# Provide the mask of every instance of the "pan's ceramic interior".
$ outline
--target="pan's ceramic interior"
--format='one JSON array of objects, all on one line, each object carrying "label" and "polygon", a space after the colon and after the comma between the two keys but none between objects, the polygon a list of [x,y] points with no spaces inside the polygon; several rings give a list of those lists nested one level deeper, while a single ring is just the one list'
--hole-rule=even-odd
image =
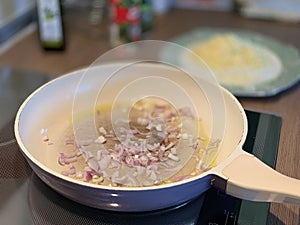
[{"label": "pan's ceramic interior", "polygon": [[[72,122],[72,116],[74,100],[74,93],[87,93],[95,87],[95,85],[80,86],[78,90],[78,83],[86,70],[79,70],[56,79],[37,89],[23,104],[17,114],[15,125],[15,134],[22,151],[30,164],[39,177],[50,186],[54,189],[67,197],[84,204],[90,206],[104,209],[122,211],[145,211],[169,207],[174,205],[178,205],[195,197],[207,190],[210,186],[211,173],[212,169],[198,176],[174,183],[155,186],[135,188],[125,187],[115,187],[92,184],[80,181],[61,175],[62,167],[57,163],[57,158],[63,147],[52,145],[51,140],[58,142],[67,138],[65,132]],[[243,109],[237,101],[229,92],[222,88],[226,108],[226,112],[218,112],[226,115],[226,125],[224,135],[216,160],[216,164],[218,164],[226,159],[237,147],[243,143],[247,132],[246,118]],[[204,126],[208,133],[212,130],[211,124],[213,119],[211,115],[209,104],[214,104],[207,101],[205,94],[200,94],[195,90],[192,83],[186,83],[184,87],[189,87],[192,96],[196,97],[196,106],[201,113],[202,118],[206,118],[204,121]],[[90,72],[96,74],[104,74],[113,70],[114,64],[92,68],[88,68]],[[44,137],[43,130],[47,130],[47,135],[50,141],[46,143],[42,140]],[[114,90],[111,86],[107,86],[108,90]],[[105,101],[112,101],[108,96]],[[169,73],[176,73],[170,69]],[[168,74],[167,69],[163,73]],[[110,97],[114,91],[110,91]],[[157,71],[161,71],[160,67]]]}]

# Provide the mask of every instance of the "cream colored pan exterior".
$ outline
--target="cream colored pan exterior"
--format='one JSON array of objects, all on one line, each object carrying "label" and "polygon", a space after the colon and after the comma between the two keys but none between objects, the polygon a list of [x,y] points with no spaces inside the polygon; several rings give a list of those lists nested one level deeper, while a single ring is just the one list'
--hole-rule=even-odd
[{"label": "cream colored pan exterior", "polygon": [[[27,98],[18,111],[15,122],[15,135],[22,152],[37,175],[48,185],[61,194],[75,201],[93,207],[117,211],[146,211],[159,209],[181,204],[198,196],[213,186],[219,187],[231,195],[255,201],[268,201],[300,203],[300,181],[282,175],[271,169],[254,157],[240,149],[247,135],[247,120],[243,109],[239,103],[229,92],[222,88],[226,109],[226,127],[220,153],[217,158],[217,166],[203,174],[179,182],[157,186],[133,188],[125,187],[111,187],[83,182],[64,176],[60,174],[56,156],[60,153],[60,149],[51,153],[47,152],[47,145],[41,141],[40,129],[49,128],[49,135],[61,132],[62,128],[69,122],[72,109],[73,97],[80,79],[85,70],[79,70],[53,80],[39,88]],[[108,73],[114,69],[114,64],[92,68],[95,74]],[[88,91],[94,86],[87,86],[82,92]]]}]

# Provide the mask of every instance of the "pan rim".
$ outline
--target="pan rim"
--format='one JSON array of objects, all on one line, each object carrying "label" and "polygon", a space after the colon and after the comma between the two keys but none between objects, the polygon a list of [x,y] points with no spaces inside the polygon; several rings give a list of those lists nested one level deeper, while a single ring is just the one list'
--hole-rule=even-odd
[{"label": "pan rim", "polygon": [[[79,185],[84,187],[102,190],[122,192],[139,192],[156,190],[172,188],[178,186],[193,182],[204,177],[216,174],[218,170],[219,165],[228,159],[229,156],[222,160],[219,164],[212,168],[200,174],[183,180],[170,183],[149,186],[135,187],[116,187],[89,183],[65,176],[59,173],[48,167],[35,158],[25,146],[21,137],[19,130],[19,123],[21,119],[22,115],[24,109],[36,94],[40,92],[45,88],[50,85],[68,77],[84,72],[88,68],[81,68],[83,69],[76,70],[56,78],[46,83],[38,88],[27,97],[21,105],[18,110],[15,118],[14,127],[14,131],[17,142],[22,152],[26,157],[29,160],[39,168],[48,173],[62,180],[65,180],[73,184]],[[229,155],[234,154],[234,153],[245,141],[247,133],[247,121],[246,116],[244,110],[241,105],[235,97],[228,90],[221,86],[222,93],[228,95],[235,103],[239,110],[242,115],[244,124],[244,131],[236,147]],[[113,66],[115,63],[109,63],[105,64],[99,65],[96,67],[109,66]],[[36,174],[38,173],[32,168]]]}]

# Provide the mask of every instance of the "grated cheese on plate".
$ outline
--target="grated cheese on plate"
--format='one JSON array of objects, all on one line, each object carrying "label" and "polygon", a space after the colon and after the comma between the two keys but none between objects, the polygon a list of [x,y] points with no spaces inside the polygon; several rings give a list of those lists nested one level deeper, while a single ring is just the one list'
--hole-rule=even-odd
[{"label": "grated cheese on plate", "polygon": [[[197,54],[207,65],[214,73],[217,79],[221,84],[241,86],[249,86],[272,80],[281,74],[281,63],[278,57],[271,51],[263,46],[260,46],[231,33],[226,33],[213,36],[207,40],[194,43],[189,48]],[[190,59],[182,59],[187,64],[194,64],[200,62],[194,62]]]}]

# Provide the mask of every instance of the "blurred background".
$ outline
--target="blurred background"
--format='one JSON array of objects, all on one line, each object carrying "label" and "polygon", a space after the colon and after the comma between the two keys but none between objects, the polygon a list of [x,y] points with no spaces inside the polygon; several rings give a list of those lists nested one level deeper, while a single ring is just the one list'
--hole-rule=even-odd
[{"label": "blurred background", "polygon": [[[43,10],[37,10],[37,2],[44,1],[26,0],[0,0],[0,63],[38,71],[47,72],[55,76],[60,75],[76,68],[88,65],[100,55],[109,49],[123,43],[144,39],[151,39],[170,40],[178,35],[183,34],[194,29],[204,27],[214,27],[239,28],[256,31],[282,39],[290,41],[293,45],[300,46],[295,37],[287,37],[286,30],[294,32],[293,36],[299,35],[300,3],[296,0],[202,0],[123,0],[65,0],[57,1],[61,6],[61,19],[63,27],[62,39],[64,43],[60,51],[45,51],[41,37],[43,21],[36,23]],[[273,29],[274,25],[279,25],[277,30]],[[53,26],[59,26],[59,22]]]}]

